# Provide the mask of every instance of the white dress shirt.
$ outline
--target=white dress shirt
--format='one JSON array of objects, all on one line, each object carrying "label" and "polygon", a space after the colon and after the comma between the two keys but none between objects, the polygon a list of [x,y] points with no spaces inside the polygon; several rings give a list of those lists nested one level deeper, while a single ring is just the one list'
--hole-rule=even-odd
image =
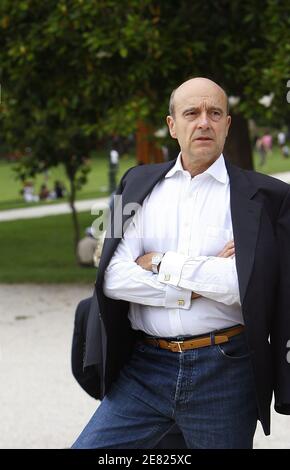
[{"label": "white dress shirt", "polygon": [[[230,205],[230,192],[229,179],[224,160],[223,154],[203,173],[193,177],[183,168],[180,153],[175,165],[147,196],[128,227],[111,260],[106,271],[103,285],[105,295],[111,298],[125,300],[130,302],[129,318],[133,329],[141,330],[150,335],[161,337],[189,336],[197,335],[243,323],[236,268],[235,257],[225,258],[217,256],[227,242],[233,239]],[[140,256],[149,252],[165,252],[158,274],[154,274],[140,267],[135,261]],[[191,300],[192,291],[203,297]]]}]

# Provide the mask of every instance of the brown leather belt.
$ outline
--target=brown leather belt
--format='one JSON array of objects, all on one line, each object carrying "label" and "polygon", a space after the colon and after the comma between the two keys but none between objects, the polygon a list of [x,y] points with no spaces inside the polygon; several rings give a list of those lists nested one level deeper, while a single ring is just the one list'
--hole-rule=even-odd
[{"label": "brown leather belt", "polygon": [[209,346],[215,344],[219,344],[223,343],[228,342],[230,337],[234,336],[244,331],[244,325],[239,325],[225,330],[221,330],[217,331],[212,334],[204,335],[191,339],[183,341],[168,341],[164,339],[158,338],[153,338],[145,337],[141,340],[144,342],[151,345],[174,352],[181,352],[185,350],[193,349],[198,348]]}]

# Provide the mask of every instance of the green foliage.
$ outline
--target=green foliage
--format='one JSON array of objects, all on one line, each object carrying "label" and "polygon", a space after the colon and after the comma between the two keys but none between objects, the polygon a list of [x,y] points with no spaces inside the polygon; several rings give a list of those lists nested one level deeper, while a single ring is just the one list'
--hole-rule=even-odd
[{"label": "green foliage", "polygon": [[[0,6],[0,78],[2,86],[2,133],[13,149],[18,149],[26,156],[27,166],[37,171],[60,162],[65,163],[68,174],[73,176],[84,163],[84,158],[102,137],[117,134],[127,135],[134,131],[138,119],[148,120],[152,123],[160,125],[167,113],[167,103],[171,89],[190,76],[199,75],[211,77],[225,87],[229,95],[240,96],[240,102],[236,110],[248,118],[267,114],[268,121],[289,114],[286,98],[286,83],[290,76],[289,32],[290,4],[285,0],[249,0],[193,1],[187,0],[171,1],[139,0],[34,0],[2,0]],[[273,105],[268,111],[258,102],[263,94],[275,93]],[[84,171],[77,184],[82,184],[87,176]],[[31,155],[27,156],[27,148],[31,148]]]},{"label": "green foliage", "polygon": [[[67,174],[78,190],[86,182],[89,169],[85,158],[104,134],[117,133],[111,125],[119,125],[111,120],[112,108],[128,99],[122,83],[128,84],[127,70],[123,60],[127,56],[129,40],[133,50],[140,48],[140,36],[136,34],[137,30],[142,33],[147,24],[137,24],[135,11],[142,10],[142,2],[131,1],[129,11],[123,8],[121,2],[109,1],[58,1],[52,0],[44,2],[29,0],[17,2],[5,0],[0,5],[1,29],[0,43],[1,79],[3,91],[2,116],[2,126],[5,139],[14,150],[18,150],[24,155],[18,167],[20,179],[31,176],[61,162],[65,165]],[[133,120],[130,116],[128,120],[130,128],[134,127]],[[128,126],[122,130],[125,135]],[[142,44],[147,39],[143,35]]]}]

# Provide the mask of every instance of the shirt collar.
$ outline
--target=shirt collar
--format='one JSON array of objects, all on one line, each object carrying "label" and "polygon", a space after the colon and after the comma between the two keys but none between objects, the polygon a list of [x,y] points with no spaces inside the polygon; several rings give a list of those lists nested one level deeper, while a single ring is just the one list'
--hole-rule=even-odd
[{"label": "shirt collar", "polygon": [[[227,184],[229,179],[225,163],[223,153],[219,157],[209,168],[199,175],[199,177],[205,174],[209,174],[215,179],[223,184]],[[175,164],[164,177],[167,178],[174,176],[177,172],[181,172],[188,175],[190,173],[186,170],[184,170],[181,159],[181,151],[178,156]]]}]

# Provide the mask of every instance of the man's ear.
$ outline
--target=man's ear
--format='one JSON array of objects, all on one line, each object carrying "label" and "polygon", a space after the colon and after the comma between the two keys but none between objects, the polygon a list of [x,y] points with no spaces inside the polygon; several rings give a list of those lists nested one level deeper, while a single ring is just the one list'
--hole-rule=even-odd
[{"label": "man's ear", "polygon": [[230,124],[231,126],[231,117],[229,114],[227,117],[227,125],[226,136],[228,135]]},{"label": "man's ear", "polygon": [[172,116],[170,115],[168,115],[166,119],[167,123],[170,133],[171,137],[176,139],[177,138],[176,135],[175,126],[175,122]]}]

